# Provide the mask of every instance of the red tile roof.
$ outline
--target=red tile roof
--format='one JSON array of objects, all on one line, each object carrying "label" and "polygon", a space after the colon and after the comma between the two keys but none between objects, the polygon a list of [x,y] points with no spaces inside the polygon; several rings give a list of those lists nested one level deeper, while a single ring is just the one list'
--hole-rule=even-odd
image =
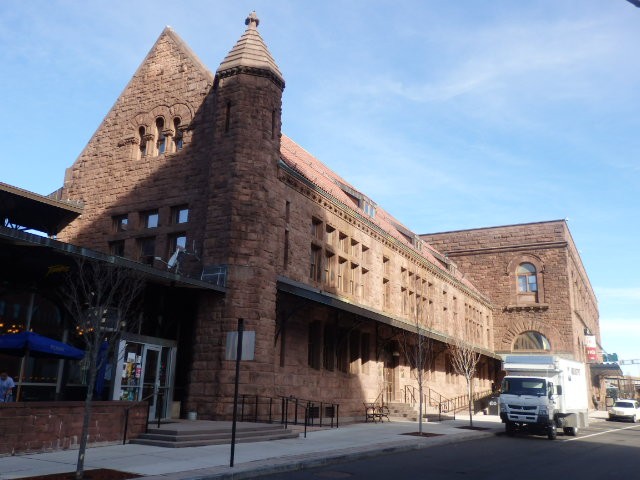
[{"label": "red tile roof", "polygon": [[[437,259],[436,255],[443,256],[434,248],[422,240],[421,248],[417,247],[407,239],[399,229],[403,229],[417,237],[413,232],[376,204],[375,216],[371,217],[364,213],[363,209],[354,202],[341,186],[341,184],[354,191],[360,193],[358,189],[346,181],[288,137],[283,134],[281,138],[281,157],[284,162],[318,187],[336,199],[363,215],[391,236],[418,253],[435,266],[443,271],[447,271],[442,262]],[[473,291],[479,292],[469,281],[456,271],[454,277]],[[361,193],[365,198],[369,197]]]}]

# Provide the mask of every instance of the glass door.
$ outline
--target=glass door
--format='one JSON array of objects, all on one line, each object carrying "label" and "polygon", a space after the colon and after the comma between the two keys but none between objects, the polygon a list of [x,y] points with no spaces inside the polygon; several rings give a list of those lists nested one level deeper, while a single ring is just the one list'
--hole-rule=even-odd
[{"label": "glass door", "polygon": [[143,358],[143,363],[144,367],[142,373],[141,386],[142,384],[142,396],[141,400],[147,399],[149,402],[149,419],[156,419],[157,415],[163,415],[162,409],[159,406],[160,381],[161,375],[160,369],[161,361],[161,347],[154,345],[144,345]]}]

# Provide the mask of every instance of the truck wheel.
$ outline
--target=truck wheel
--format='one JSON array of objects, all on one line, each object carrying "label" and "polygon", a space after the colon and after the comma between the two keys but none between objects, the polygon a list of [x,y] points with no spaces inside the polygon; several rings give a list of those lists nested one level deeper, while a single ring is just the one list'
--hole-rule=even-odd
[{"label": "truck wheel", "polygon": [[552,426],[549,426],[547,434],[549,440],[553,440],[556,439],[557,435],[557,430],[555,425],[550,425]]},{"label": "truck wheel", "polygon": [[567,427],[563,428],[565,435],[574,436],[574,437],[577,436],[578,432],[578,427]]},{"label": "truck wheel", "polygon": [[515,427],[514,423],[510,422],[506,422],[505,425],[505,430],[507,435],[510,436],[514,436],[515,434]]}]

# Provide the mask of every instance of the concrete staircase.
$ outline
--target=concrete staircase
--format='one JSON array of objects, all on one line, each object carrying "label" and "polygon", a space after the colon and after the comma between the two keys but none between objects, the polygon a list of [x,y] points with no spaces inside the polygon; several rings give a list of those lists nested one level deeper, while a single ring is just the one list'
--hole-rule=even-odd
[{"label": "concrete staircase", "polygon": [[[130,441],[130,443],[171,448],[175,448],[225,444],[231,444],[231,422],[221,421],[176,421],[169,423],[161,424],[160,428],[149,426],[148,432]],[[299,437],[299,435],[279,424],[267,424],[244,422],[238,422],[236,428],[236,443],[242,443],[257,442]]]},{"label": "concrete staircase", "polygon": [[[387,404],[389,408],[390,412],[389,416],[391,420],[414,421],[418,422],[418,404],[414,407],[408,404],[396,402]],[[454,419],[453,412],[444,412],[440,415],[435,407],[431,406],[426,406],[426,412],[423,417],[424,420],[434,422]]]},{"label": "concrete staircase", "polygon": [[389,414],[390,420],[414,421],[418,421],[418,410],[409,405],[404,403],[397,402],[387,404],[389,410]]}]

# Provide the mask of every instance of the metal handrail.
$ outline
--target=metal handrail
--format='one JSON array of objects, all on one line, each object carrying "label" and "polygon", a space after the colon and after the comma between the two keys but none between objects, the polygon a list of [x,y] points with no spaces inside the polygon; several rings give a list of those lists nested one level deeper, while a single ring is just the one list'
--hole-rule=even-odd
[{"label": "metal handrail", "polygon": [[272,397],[248,394],[240,395],[239,413],[240,421],[251,421],[255,422],[262,421],[269,423],[280,421],[287,428],[290,423],[296,425],[303,422],[306,436],[306,426],[314,426],[314,419],[318,418],[319,426],[323,426],[323,421],[325,417],[331,418],[330,427],[334,427],[339,428],[339,403],[321,402],[298,398],[293,396],[284,396]]}]

